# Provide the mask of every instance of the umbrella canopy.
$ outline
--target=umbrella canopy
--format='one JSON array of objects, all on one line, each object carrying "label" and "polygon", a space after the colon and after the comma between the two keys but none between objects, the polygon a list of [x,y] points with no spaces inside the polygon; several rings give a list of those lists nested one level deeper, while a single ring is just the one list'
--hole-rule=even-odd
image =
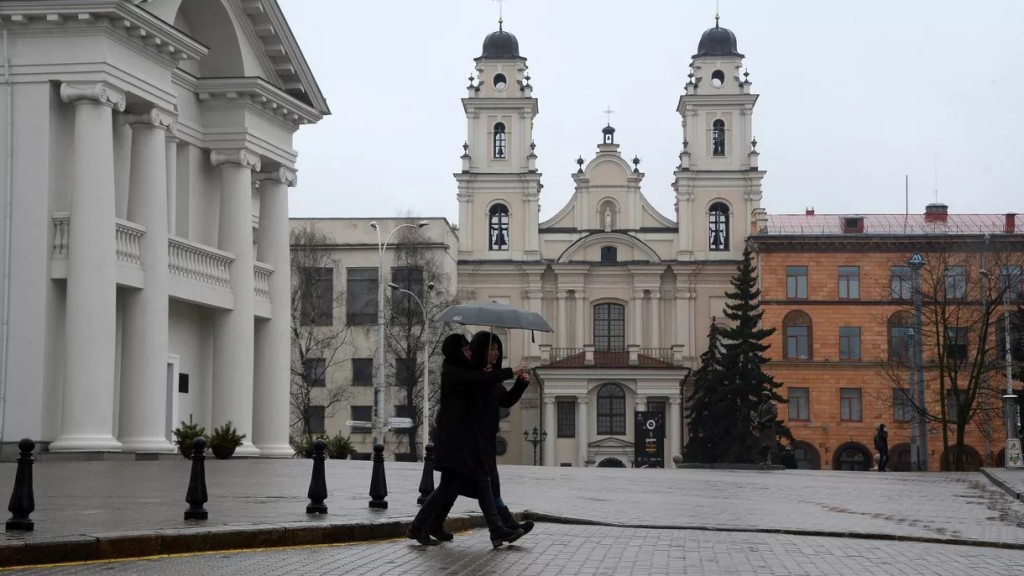
[{"label": "umbrella canopy", "polygon": [[548,332],[555,331],[542,316],[535,312],[522,310],[495,302],[474,303],[459,304],[448,307],[435,318],[435,322],[450,322],[465,325],[485,326]]}]

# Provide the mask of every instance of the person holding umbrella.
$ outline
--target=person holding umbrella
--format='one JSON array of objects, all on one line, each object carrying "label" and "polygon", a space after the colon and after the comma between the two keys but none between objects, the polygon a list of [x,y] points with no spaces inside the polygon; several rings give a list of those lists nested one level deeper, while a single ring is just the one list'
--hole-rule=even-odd
[{"label": "person holding umbrella", "polygon": [[458,496],[461,485],[475,485],[481,510],[489,527],[492,546],[496,548],[507,542],[512,543],[525,533],[521,530],[510,530],[503,523],[495,507],[480,440],[482,436],[479,421],[481,389],[522,374],[526,368],[525,364],[520,365],[515,372],[510,369],[484,371],[471,369],[469,343],[463,334],[452,334],[443,340],[440,399],[437,417],[434,468],[442,473],[438,486],[426,500],[407,531],[407,537],[425,545],[437,544],[431,535],[440,540],[449,540],[453,537],[440,527]]}]

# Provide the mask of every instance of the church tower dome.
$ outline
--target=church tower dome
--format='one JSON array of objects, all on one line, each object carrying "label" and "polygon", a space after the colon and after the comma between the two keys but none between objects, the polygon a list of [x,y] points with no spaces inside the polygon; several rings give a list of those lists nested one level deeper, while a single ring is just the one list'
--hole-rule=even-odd
[{"label": "church tower dome", "polygon": [[715,26],[705,31],[699,40],[697,52],[692,58],[715,56],[731,56],[743,58],[745,56],[737,51],[737,40],[735,35],[731,30],[719,26],[719,18],[716,14]]},{"label": "church tower dome", "polygon": [[518,41],[516,37],[509,32],[503,30],[502,20],[499,20],[499,30],[488,34],[484,40],[482,52],[480,59],[515,59],[520,58]]}]

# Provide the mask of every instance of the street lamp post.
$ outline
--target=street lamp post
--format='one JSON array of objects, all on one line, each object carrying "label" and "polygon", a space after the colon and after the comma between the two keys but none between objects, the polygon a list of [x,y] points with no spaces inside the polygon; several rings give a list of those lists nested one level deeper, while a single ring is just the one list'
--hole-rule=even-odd
[{"label": "street lamp post", "polygon": [[545,441],[548,432],[539,432],[537,427],[533,427],[532,435],[526,431],[523,432],[524,440],[532,444],[533,448],[534,466],[538,466],[538,446]]},{"label": "street lamp post", "polygon": [[1006,284],[1003,288],[1004,328],[1004,342],[1005,350],[1004,355],[1006,379],[1006,394],[1004,398],[1006,417],[1006,438],[1004,454],[1004,468],[1021,468],[1019,432],[1017,428],[1017,399],[1012,386],[1012,357],[1011,348],[1009,300],[1011,289],[1020,286],[1021,278],[1006,274]]},{"label": "street lamp post", "polygon": [[926,262],[919,252],[915,252],[907,264],[912,269],[912,277],[915,317],[914,365],[916,369],[916,402],[918,407],[917,414],[918,460],[915,464],[917,470],[928,471],[928,451],[927,426],[925,414],[925,390],[923,356],[922,300],[920,272]]},{"label": "street lamp post", "polygon": [[425,220],[414,223],[407,223],[396,226],[382,242],[382,232],[376,220],[369,224],[377,233],[379,262],[378,271],[378,300],[377,304],[378,346],[375,370],[374,391],[374,405],[372,417],[373,443],[385,445],[385,435],[383,429],[384,418],[382,413],[384,409],[383,402],[384,380],[384,315],[383,311],[384,297],[384,254],[392,236],[399,230],[408,227],[422,228],[430,223]]},{"label": "street lamp post", "polygon": [[[420,307],[423,315],[423,328],[421,333],[421,337],[423,341],[423,378],[422,387],[423,391],[422,414],[422,440],[424,451],[429,441],[429,417],[430,413],[429,406],[429,342],[428,338],[429,326],[429,320],[425,304],[412,292],[402,288],[393,282],[387,285],[394,291],[406,294],[412,298]],[[431,282],[426,285],[427,291],[424,297],[424,301],[434,288],[435,284]]]}]

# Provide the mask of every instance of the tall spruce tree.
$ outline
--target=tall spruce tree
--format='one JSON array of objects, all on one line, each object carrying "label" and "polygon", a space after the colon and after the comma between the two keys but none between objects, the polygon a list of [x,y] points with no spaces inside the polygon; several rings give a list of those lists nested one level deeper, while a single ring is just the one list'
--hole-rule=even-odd
[{"label": "tall spruce tree", "polygon": [[[759,301],[761,293],[757,286],[757,272],[749,244],[744,250],[742,262],[737,266],[737,274],[730,280],[734,290],[725,294],[728,299],[725,315],[732,325],[719,328],[722,344],[723,391],[720,395],[722,423],[717,428],[731,428],[732,434],[726,436],[726,442],[721,448],[724,453],[721,459],[726,462],[756,462],[760,460],[758,443],[751,426],[752,421],[751,412],[757,411],[762,391],[769,391],[776,402],[787,402],[776,392],[781,385],[771,375],[764,372],[763,368],[769,361],[763,354],[770,348],[764,341],[775,332],[775,328],[761,327],[762,312]],[[792,438],[787,427],[777,420],[776,431],[779,435]]]},{"label": "tall spruce tree", "polygon": [[725,412],[732,409],[721,401],[721,396],[724,372],[721,363],[722,350],[718,327],[713,317],[709,330],[707,350],[700,357],[700,367],[693,373],[694,389],[687,398],[688,407],[687,414],[689,425],[689,440],[684,451],[684,459],[689,462],[710,463],[721,461],[725,453],[723,447],[734,432],[729,424],[733,421],[731,415]]}]

